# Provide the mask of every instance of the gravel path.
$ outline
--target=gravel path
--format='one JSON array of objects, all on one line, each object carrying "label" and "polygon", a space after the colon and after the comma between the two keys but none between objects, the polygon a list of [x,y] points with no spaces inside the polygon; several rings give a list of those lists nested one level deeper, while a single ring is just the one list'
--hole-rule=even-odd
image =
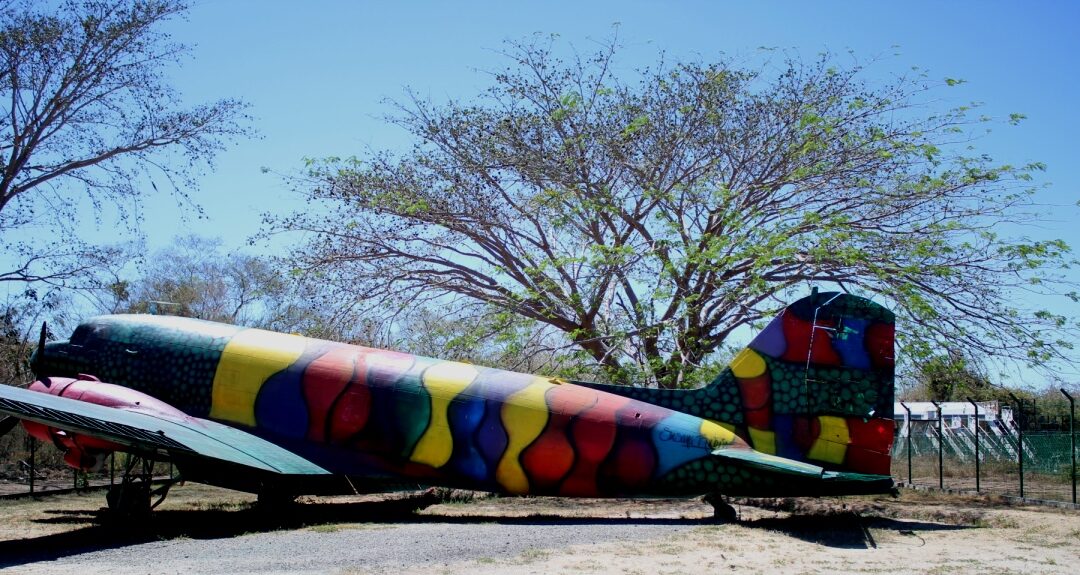
[{"label": "gravel path", "polygon": [[1074,574],[1080,561],[1080,513],[1037,507],[1012,506],[997,500],[905,491],[900,498],[813,499],[738,503],[740,521],[716,525],[707,519],[709,508],[698,500],[572,500],[553,498],[480,498],[428,506],[423,494],[306,499],[287,513],[269,515],[251,506],[251,496],[191,485],[179,488],[145,526],[102,524],[97,495],[70,495],[32,500],[5,501],[0,507],[0,574],[85,574],[292,573],[439,575],[450,573],[513,575],[553,574],[782,572],[786,573],[895,572],[898,565],[913,573],[995,572],[1013,574]]},{"label": "gravel path", "polygon": [[693,527],[685,524],[627,524],[591,523],[569,524],[429,523],[407,524],[348,525],[244,535],[235,538],[206,540],[178,539],[134,545],[67,556],[56,560],[32,563],[0,569],[0,573],[81,575],[100,572],[121,575],[151,572],[157,574],[218,573],[395,572],[417,568],[435,568],[467,561],[492,562],[518,559],[525,562],[547,556],[546,550],[557,550],[568,546],[614,541],[644,540],[674,534]]}]

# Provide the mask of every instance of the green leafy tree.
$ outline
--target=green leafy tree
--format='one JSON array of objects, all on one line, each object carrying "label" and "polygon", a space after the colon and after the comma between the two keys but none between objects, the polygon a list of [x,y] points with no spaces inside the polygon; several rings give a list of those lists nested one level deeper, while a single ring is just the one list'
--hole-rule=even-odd
[{"label": "green leafy tree", "polygon": [[1067,332],[1075,327],[1057,313],[1026,309],[1016,293],[1063,294],[1071,287],[1059,273],[1072,262],[1068,245],[1058,240],[1040,241],[1009,233],[1035,217],[1031,177],[1043,165],[1005,165],[964,146],[986,127],[966,107],[936,111],[926,104],[928,92],[957,82],[931,82],[923,75],[901,76],[888,83],[868,82],[860,65],[838,63],[836,57],[746,67],[731,61],[670,63],[663,61],[632,76],[615,73],[614,46],[586,58],[560,59],[543,43],[512,44],[509,67],[493,75],[494,85],[470,101],[438,104],[412,96],[389,120],[412,133],[416,143],[410,151],[312,162],[307,177],[296,181],[311,207],[295,214],[268,216],[274,232],[303,232],[307,239],[289,256],[296,269],[338,289],[338,299],[366,306],[375,315],[431,304],[463,310],[495,308],[555,329],[613,380],[668,387],[694,385],[732,333],[772,315],[778,307],[817,284],[888,299],[900,317],[899,339],[905,353],[925,358],[942,349],[956,348],[1044,365],[1065,353]]},{"label": "green leafy tree", "polygon": [[[75,232],[90,219],[78,207],[93,206],[95,216],[101,216],[108,206],[124,220],[137,221],[138,203],[147,190],[165,184],[181,204],[191,204],[187,191],[194,188],[193,176],[233,137],[245,134],[244,103],[229,99],[188,107],[181,105],[179,94],[167,83],[166,72],[186,54],[184,46],[172,42],[161,26],[187,9],[183,0],[67,0],[56,4],[17,0],[0,6],[0,224],[0,254],[6,262],[0,270],[0,282],[46,282],[54,285],[83,284],[98,277],[94,273],[114,261],[118,254],[82,243]],[[27,231],[51,225],[64,232],[34,242]]]},{"label": "green leafy tree", "polygon": [[986,374],[986,368],[978,361],[968,357],[956,350],[952,350],[948,353],[931,357],[920,364],[915,375],[916,383],[904,393],[904,398],[919,401],[931,400],[944,401],[966,401],[970,399],[977,401],[1007,401],[1009,390],[1003,387],[994,385]]}]

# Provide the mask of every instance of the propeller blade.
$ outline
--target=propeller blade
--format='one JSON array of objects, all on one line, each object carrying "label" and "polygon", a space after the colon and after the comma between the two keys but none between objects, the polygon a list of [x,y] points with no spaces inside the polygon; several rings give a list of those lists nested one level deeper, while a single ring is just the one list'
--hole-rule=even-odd
[{"label": "propeller blade", "polygon": [[0,420],[0,437],[1,437],[11,431],[20,420],[12,416],[7,416]]},{"label": "propeller blade", "polygon": [[40,376],[40,366],[44,357],[47,332],[47,323],[43,321],[40,332],[39,340],[36,351],[32,357],[31,366],[31,370],[37,378]]}]

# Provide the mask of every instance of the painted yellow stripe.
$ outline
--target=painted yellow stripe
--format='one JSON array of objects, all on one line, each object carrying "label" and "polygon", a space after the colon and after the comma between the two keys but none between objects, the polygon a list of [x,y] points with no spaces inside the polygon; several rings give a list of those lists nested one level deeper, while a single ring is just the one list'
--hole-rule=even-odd
[{"label": "painted yellow stripe", "polygon": [[846,448],[850,441],[850,435],[846,422],[843,418],[834,416],[820,416],[818,420],[820,425],[820,434],[807,454],[808,459],[837,464],[843,463],[846,455]]},{"label": "painted yellow stripe", "polygon": [[254,410],[255,400],[261,387],[268,378],[293,364],[303,353],[307,340],[302,337],[255,329],[246,329],[238,333],[227,343],[217,367],[212,390],[211,418],[252,426],[256,425]]},{"label": "painted yellow stripe", "polygon": [[414,449],[410,459],[415,462],[430,465],[436,468],[446,464],[453,452],[453,441],[448,420],[448,409],[451,401],[475,379],[479,372],[473,367],[459,362],[442,362],[429,367],[423,374],[423,384],[431,398],[431,421]]},{"label": "painted yellow stripe", "polygon": [[736,436],[736,426],[731,423],[725,422],[709,419],[708,421],[717,425],[729,432],[732,436]]},{"label": "painted yellow stripe", "polygon": [[745,348],[731,361],[730,366],[735,376],[741,379],[747,379],[757,377],[765,373],[766,365],[763,359],[758,353],[751,349]]},{"label": "painted yellow stripe", "polygon": [[496,479],[508,492],[516,494],[525,494],[529,492],[528,479],[519,461],[520,453],[540,435],[546,425],[549,415],[544,393],[554,386],[545,378],[538,377],[524,389],[508,398],[502,408],[502,423],[508,435],[508,444],[496,469]]},{"label": "painted yellow stripe", "polygon": [[755,450],[766,454],[775,455],[776,453],[775,432],[767,430],[759,429],[752,427],[748,427],[749,434],[751,439],[752,445]]},{"label": "painted yellow stripe", "polygon": [[722,424],[711,420],[703,419],[700,428],[700,434],[705,437],[711,449],[715,449],[719,447],[731,444],[735,438],[734,427],[729,424]]}]

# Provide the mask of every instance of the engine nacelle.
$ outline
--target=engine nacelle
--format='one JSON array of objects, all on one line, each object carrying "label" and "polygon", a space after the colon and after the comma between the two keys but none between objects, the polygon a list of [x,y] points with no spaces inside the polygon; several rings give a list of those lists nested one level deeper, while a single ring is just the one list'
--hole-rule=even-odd
[{"label": "engine nacelle", "polygon": [[[94,376],[80,374],[77,379],[56,377],[44,378],[31,384],[30,390],[75,400],[126,410],[144,412],[174,420],[186,420],[188,416],[174,407],[148,395],[129,388],[102,382]],[[124,446],[102,439],[75,434],[34,422],[23,420],[23,426],[30,435],[42,441],[52,443],[65,452],[64,460],[71,467],[89,471],[100,470],[108,453],[125,450]]]}]

